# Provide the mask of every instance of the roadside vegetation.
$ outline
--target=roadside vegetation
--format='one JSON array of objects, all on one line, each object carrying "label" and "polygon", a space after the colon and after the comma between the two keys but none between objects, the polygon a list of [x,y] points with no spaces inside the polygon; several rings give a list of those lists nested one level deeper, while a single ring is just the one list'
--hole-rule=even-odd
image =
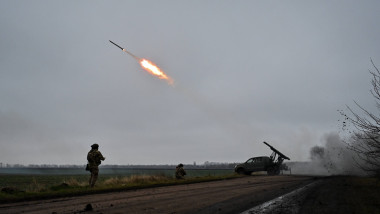
[{"label": "roadside vegetation", "polygon": [[226,175],[192,177],[180,180],[175,179],[173,176],[168,176],[164,174],[150,175],[143,175],[121,176],[110,175],[100,176],[94,188],[90,188],[88,184],[88,176],[82,175],[75,175],[71,176],[63,175],[9,175],[0,175],[0,185],[1,189],[0,194],[0,203],[21,201],[26,200],[34,200],[68,196],[76,196],[80,195],[102,193],[116,191],[121,191],[135,189],[164,186],[195,183],[211,181],[235,178],[240,176],[231,173]]}]

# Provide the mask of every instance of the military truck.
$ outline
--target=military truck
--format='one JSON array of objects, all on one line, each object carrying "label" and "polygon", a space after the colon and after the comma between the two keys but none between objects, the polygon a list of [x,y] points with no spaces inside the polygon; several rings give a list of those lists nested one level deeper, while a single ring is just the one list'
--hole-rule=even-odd
[{"label": "military truck", "polygon": [[265,144],[273,151],[271,155],[269,157],[267,156],[251,157],[253,158],[248,159],[245,163],[239,164],[235,166],[235,172],[239,174],[242,174],[249,175],[253,172],[264,171],[266,171],[268,175],[279,175],[281,170],[287,170],[287,166],[282,162],[286,159],[289,160],[291,159],[289,158],[283,154],[267,143],[263,142]]}]

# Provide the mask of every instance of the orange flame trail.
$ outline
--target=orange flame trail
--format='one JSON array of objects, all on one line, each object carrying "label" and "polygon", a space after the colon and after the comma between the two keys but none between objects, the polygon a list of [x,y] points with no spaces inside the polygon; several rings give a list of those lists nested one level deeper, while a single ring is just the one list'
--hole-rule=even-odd
[{"label": "orange flame trail", "polygon": [[159,68],[154,64],[148,60],[144,59],[140,59],[140,61],[139,62],[142,67],[143,68],[148,72],[153,75],[158,77],[158,78],[166,80],[170,85],[174,85],[174,80],[167,75]]},{"label": "orange flame trail", "polygon": [[158,77],[158,78],[166,80],[170,85],[174,86],[174,80],[168,76],[159,68],[154,64],[148,60],[138,57],[110,40],[108,41],[111,43],[122,50],[124,52],[135,58],[146,71],[151,74]]}]

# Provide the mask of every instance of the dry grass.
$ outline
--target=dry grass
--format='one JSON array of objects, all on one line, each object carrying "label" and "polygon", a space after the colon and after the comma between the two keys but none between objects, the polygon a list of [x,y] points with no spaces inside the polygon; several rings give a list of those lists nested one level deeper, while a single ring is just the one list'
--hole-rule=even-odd
[{"label": "dry grass", "polygon": [[69,179],[64,181],[64,183],[68,184],[69,186],[80,187],[86,186],[89,184],[86,182],[81,182],[74,178],[69,178]]},{"label": "dry grass", "polygon": [[46,185],[42,184],[38,182],[37,181],[34,177],[32,181],[30,184],[26,189],[26,192],[43,192],[47,190]]}]

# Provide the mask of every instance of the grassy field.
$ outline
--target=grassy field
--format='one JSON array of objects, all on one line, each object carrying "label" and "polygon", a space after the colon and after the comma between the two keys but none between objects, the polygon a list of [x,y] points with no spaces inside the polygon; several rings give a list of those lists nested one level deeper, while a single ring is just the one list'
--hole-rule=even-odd
[{"label": "grassy field", "polygon": [[[140,170],[108,170],[100,169],[100,174],[95,188],[88,188],[89,173],[85,174],[70,174],[67,170],[62,174],[52,174],[45,172],[45,174],[37,173],[25,174],[21,173],[17,174],[0,174],[0,202],[4,202],[24,200],[30,200],[44,198],[89,194],[93,193],[142,188],[157,186],[174,185],[178,184],[200,182],[231,178],[237,176],[230,170],[187,170],[186,180],[176,180],[174,177],[174,170],[150,170],[146,169]],[[71,172],[76,173],[75,170]]]}]

